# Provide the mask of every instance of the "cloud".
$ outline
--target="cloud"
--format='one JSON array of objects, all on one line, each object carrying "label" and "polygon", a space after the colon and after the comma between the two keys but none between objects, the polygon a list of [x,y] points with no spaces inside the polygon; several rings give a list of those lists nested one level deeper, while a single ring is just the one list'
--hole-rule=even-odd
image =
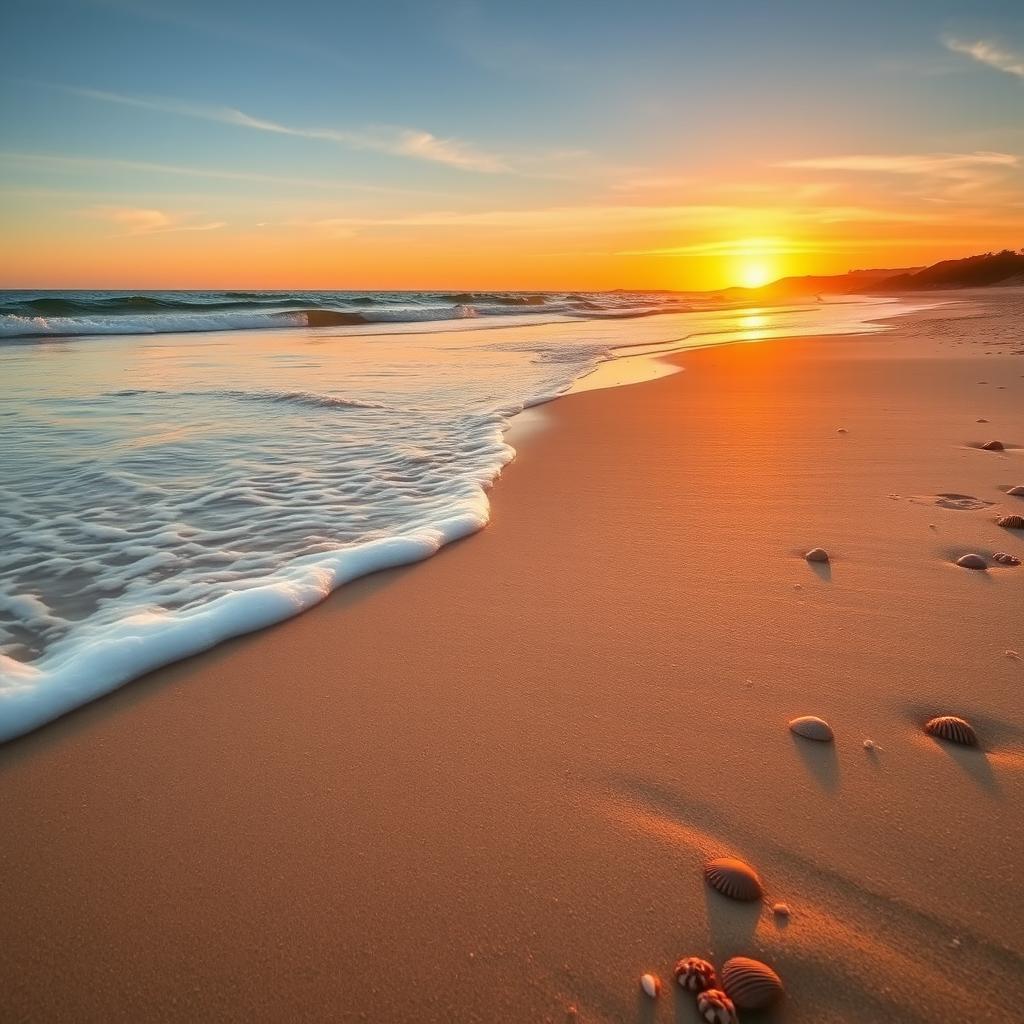
[{"label": "cloud", "polygon": [[987,190],[991,201],[1000,182],[1017,173],[1021,166],[1021,158],[1013,154],[990,151],[976,151],[964,153],[882,154],[848,155],[792,160],[774,165],[783,168],[884,175],[920,179],[903,192],[905,196],[931,202],[965,201],[982,189]]},{"label": "cloud", "polygon": [[902,174],[961,176],[965,170],[983,167],[1017,167],[1021,159],[1014,155],[996,152],[979,151],[965,154],[945,153],[903,155],[856,155],[825,157],[784,161],[773,166],[788,168]]},{"label": "cloud", "polygon": [[5,161],[57,169],[74,170],[89,169],[137,172],[221,180],[290,185],[302,188],[316,188],[328,190],[350,190],[375,193],[447,197],[451,193],[368,184],[341,179],[322,179],[271,175],[254,172],[237,171],[100,157],[92,157],[0,151],[0,161]]},{"label": "cloud", "polygon": [[792,255],[815,254],[828,251],[839,251],[847,249],[850,243],[831,241],[804,242],[776,237],[763,238],[744,238],[649,249],[620,251],[614,255],[630,256],[695,255],[725,257],[764,255]]},{"label": "cloud", "polygon": [[968,56],[979,62],[1005,73],[1024,79],[1024,55],[1012,52],[993,42],[982,40],[969,41],[953,37],[945,37],[943,43],[951,51]]},{"label": "cloud", "polygon": [[168,113],[276,134],[335,143],[354,149],[372,151],[438,163],[462,170],[494,174],[512,170],[501,156],[481,150],[462,140],[438,137],[427,131],[404,127],[381,127],[363,130],[346,130],[296,127],[253,116],[235,108],[190,104],[174,100],[139,97],[85,88],[68,88],[73,95],[94,100]]},{"label": "cloud", "polygon": [[80,211],[81,215],[87,218],[106,222],[123,229],[120,234],[124,236],[150,235],[186,231],[211,231],[227,226],[225,221],[216,221],[196,223],[189,221],[189,214],[170,214],[158,209],[133,207],[96,205]]},{"label": "cloud", "polygon": [[733,205],[645,205],[612,203],[600,205],[557,206],[527,209],[501,209],[477,211],[429,211],[395,216],[365,217],[344,216],[284,222],[278,226],[333,230],[426,228],[431,229],[503,229],[539,233],[568,231],[590,235],[628,231],[652,231],[683,230],[698,227],[717,230],[741,231],[753,223],[783,224],[900,223],[932,223],[935,219],[934,212],[921,213],[854,206],[780,206],[756,207]]}]

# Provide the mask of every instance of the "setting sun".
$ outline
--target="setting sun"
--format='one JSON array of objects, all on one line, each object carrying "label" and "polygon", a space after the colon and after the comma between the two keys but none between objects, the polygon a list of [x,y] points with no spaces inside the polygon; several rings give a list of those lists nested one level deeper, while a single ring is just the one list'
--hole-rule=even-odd
[{"label": "setting sun", "polygon": [[776,276],[773,265],[769,260],[762,258],[748,258],[740,261],[737,274],[739,285],[748,288],[759,288],[771,282]]}]

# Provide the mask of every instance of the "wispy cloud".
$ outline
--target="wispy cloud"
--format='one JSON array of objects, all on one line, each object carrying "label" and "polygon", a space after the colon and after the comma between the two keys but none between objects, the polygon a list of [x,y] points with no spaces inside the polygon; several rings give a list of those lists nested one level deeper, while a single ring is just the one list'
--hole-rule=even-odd
[{"label": "wispy cloud", "polygon": [[366,150],[439,163],[462,170],[486,173],[503,173],[511,170],[505,159],[497,154],[485,151],[459,139],[439,137],[427,131],[405,127],[381,127],[359,130],[296,127],[253,116],[235,108],[190,104],[171,99],[139,97],[85,88],[69,88],[72,94],[89,99],[168,113],[276,134],[329,142],[360,150]]},{"label": "wispy cloud", "polygon": [[774,164],[779,167],[806,169],[922,175],[959,175],[967,168],[990,167],[1017,167],[1021,159],[1015,155],[997,152],[979,151],[965,154],[943,153],[900,155],[850,155],[791,160]]},{"label": "wispy cloud", "polygon": [[626,231],[675,231],[693,228],[739,231],[752,223],[793,224],[825,224],[930,223],[936,218],[933,212],[922,213],[854,206],[756,207],[732,205],[648,205],[611,203],[599,205],[558,206],[527,209],[502,209],[470,211],[431,211],[380,217],[344,216],[286,221],[275,226],[336,230],[425,228],[430,229],[502,229],[537,233],[570,231],[589,235],[616,234]]},{"label": "wispy cloud", "polygon": [[960,153],[880,154],[845,155],[785,161],[774,166],[785,168],[902,177],[910,183],[903,195],[929,202],[960,202],[971,199],[982,189],[988,190],[990,200],[1001,183],[1018,174],[1022,165],[1020,156],[988,150]]},{"label": "wispy cloud", "polygon": [[149,235],[176,232],[210,231],[227,226],[225,221],[194,222],[190,219],[192,214],[171,214],[158,209],[118,206],[107,206],[97,205],[80,211],[81,215],[89,219],[104,221],[121,229],[120,234],[127,236]]},{"label": "wispy cloud", "polygon": [[693,255],[724,257],[763,255],[798,255],[847,250],[850,246],[850,242],[826,241],[801,241],[779,237],[744,238],[689,244],[660,248],[620,251],[614,255],[633,256]]},{"label": "wispy cloud", "polygon": [[270,175],[261,173],[158,163],[110,158],[0,151],[0,162],[14,163],[19,165],[71,171],[88,169],[159,174],[206,179],[289,185],[294,187],[344,191],[348,190],[375,193],[441,197],[451,195],[443,192],[368,184],[339,178],[325,179]]},{"label": "wispy cloud", "polygon": [[983,40],[969,40],[948,36],[943,41],[946,47],[953,52],[968,56],[979,62],[1005,73],[1024,79],[1024,55],[1012,51],[995,42]]}]

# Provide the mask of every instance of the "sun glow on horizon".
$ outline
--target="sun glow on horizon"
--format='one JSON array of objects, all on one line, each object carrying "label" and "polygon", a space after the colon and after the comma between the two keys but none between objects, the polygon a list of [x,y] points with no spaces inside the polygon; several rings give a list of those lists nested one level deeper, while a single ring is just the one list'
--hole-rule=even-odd
[{"label": "sun glow on horizon", "polygon": [[754,237],[740,240],[723,249],[722,254],[731,258],[731,275],[739,286],[753,289],[760,288],[783,276],[780,260],[780,256],[788,251],[790,244],[785,239],[775,238]]},{"label": "sun glow on horizon", "polygon": [[776,275],[770,262],[763,258],[751,258],[742,260],[738,269],[738,280],[740,285],[747,288],[760,288],[774,280]]}]

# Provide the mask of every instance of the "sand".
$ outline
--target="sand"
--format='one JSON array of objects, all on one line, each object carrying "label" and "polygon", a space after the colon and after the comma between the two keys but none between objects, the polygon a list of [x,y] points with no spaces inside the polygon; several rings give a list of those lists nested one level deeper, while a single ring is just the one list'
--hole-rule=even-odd
[{"label": "sand", "polygon": [[[1024,580],[1024,567],[968,572],[953,563],[964,552],[1024,554],[1024,537],[993,522],[1024,502],[1003,492],[1024,481],[1021,293],[993,291],[960,305],[913,316],[883,336],[737,345],[671,357],[682,371],[648,383],[582,393],[548,405],[516,441],[521,453],[494,488],[492,525],[424,564],[358,581],[307,615],[159,672],[0,751],[3,1019],[41,1021],[697,1021],[692,998],[668,986],[656,1003],[640,993],[639,975],[650,970],[669,982],[676,957],[749,955],[771,962],[788,988],[784,1005],[755,1019],[797,1022],[1005,1022],[1024,1014],[1024,658]],[[764,904],[733,904],[704,885],[704,859],[734,854],[757,868],[767,890]],[[983,749],[958,749],[924,736],[921,724],[934,714],[959,714],[975,724]],[[786,727],[796,715],[820,715],[836,730],[833,744],[804,741]],[[994,436],[1008,445],[1002,453],[973,448]],[[830,553],[827,565],[803,559],[816,545]]]}]

